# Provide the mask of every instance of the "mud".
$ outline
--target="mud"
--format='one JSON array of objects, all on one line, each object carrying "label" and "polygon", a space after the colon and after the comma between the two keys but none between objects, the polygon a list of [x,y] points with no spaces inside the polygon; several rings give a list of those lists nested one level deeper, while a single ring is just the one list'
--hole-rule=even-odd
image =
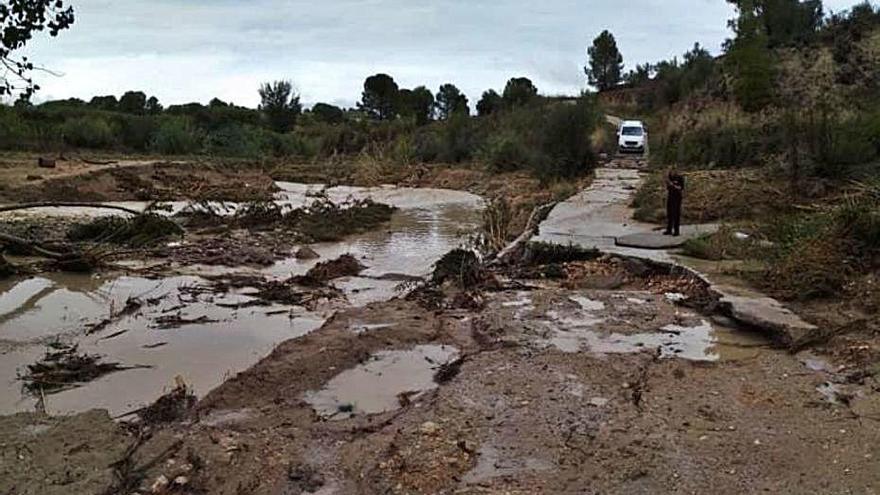
[{"label": "mud", "polygon": [[[372,189],[375,200],[399,207],[387,227],[336,243],[310,245],[319,258],[300,259],[293,255],[302,246],[289,246],[288,256],[265,267],[174,266],[174,276],[50,276],[0,282],[0,365],[5,376],[40,356],[45,344],[59,338],[74,339],[84,349],[125,365],[146,364],[155,368],[118,372],[47,399],[50,414],[96,407],[122,414],[143,408],[182,379],[201,398],[191,410],[151,429],[118,426],[107,414],[89,413],[51,420],[34,414],[0,417],[0,454],[8,467],[0,478],[0,492],[25,489],[24,493],[106,493],[122,486],[125,493],[273,494],[278,493],[462,493],[875,493],[880,482],[879,382],[873,373],[855,377],[831,355],[794,355],[716,313],[705,281],[649,263],[593,254],[577,261],[552,259],[486,274],[465,290],[451,283],[416,287],[415,277],[428,279],[435,261],[461,243],[478,224],[479,201],[470,195]],[[343,298],[322,298],[311,307],[267,302],[258,295],[265,284],[286,282],[348,252],[366,270],[327,283]],[[542,231],[542,239],[572,236],[597,247],[609,246],[613,221],[580,231],[581,214],[564,206]],[[4,411],[31,409],[34,399],[19,394],[12,385],[1,395]],[[589,200],[616,216],[621,189]],[[85,421],[84,426],[57,432],[45,428],[62,421]],[[306,186],[280,185],[283,193],[305,197]],[[82,337],[83,327],[108,320],[97,334]],[[136,313],[123,311],[132,296],[145,302]],[[27,440],[40,455],[38,462],[22,451]],[[159,329],[164,317],[187,325]],[[59,478],[71,461],[81,470]],[[26,437],[35,430],[48,437]]]}]

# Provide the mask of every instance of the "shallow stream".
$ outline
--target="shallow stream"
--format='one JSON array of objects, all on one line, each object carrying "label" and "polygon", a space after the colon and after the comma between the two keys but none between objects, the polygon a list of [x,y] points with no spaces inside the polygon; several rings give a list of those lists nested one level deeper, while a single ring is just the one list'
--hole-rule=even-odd
[{"label": "shallow stream", "polygon": [[[47,412],[62,413],[104,408],[118,416],[149,403],[173,385],[175,376],[180,376],[200,397],[229,377],[251,366],[284,340],[301,336],[320,327],[335,308],[314,311],[283,305],[235,308],[250,299],[246,289],[224,295],[214,294],[201,276],[224,273],[260,274],[277,280],[304,273],[317,263],[350,252],[368,267],[360,276],[340,279],[332,282],[345,292],[349,304],[357,306],[393,298],[405,276],[425,276],[441,255],[465,242],[478,226],[483,203],[480,197],[458,191],[388,187],[370,188],[334,187],[325,192],[335,203],[351,198],[370,198],[399,208],[388,224],[375,231],[352,237],[342,242],[312,245],[322,258],[303,262],[291,256],[266,269],[195,266],[181,267],[179,275],[154,280],[121,274],[77,275],[52,273],[30,278],[13,278],[0,283],[0,414],[32,410],[36,400],[22,392],[19,376],[43,355],[49,342],[78,343],[81,352],[100,355],[106,361],[139,368],[112,373],[82,386],[46,396]],[[295,207],[308,203],[320,187],[279,182],[278,203]],[[28,211],[28,215],[107,215],[108,211],[83,208],[50,208]],[[130,297],[147,301],[138,311],[119,317]],[[113,321],[89,336],[88,328],[106,319]],[[144,202],[114,203],[133,208],[144,208]],[[172,203],[172,211],[180,211],[185,203]],[[175,321],[177,326],[164,329],[166,320]]]}]

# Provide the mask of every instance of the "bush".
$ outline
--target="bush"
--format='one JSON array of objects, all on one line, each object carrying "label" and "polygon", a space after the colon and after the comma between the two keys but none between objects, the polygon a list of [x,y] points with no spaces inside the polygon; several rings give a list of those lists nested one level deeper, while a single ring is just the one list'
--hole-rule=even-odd
[{"label": "bush", "polygon": [[158,127],[155,117],[139,116],[122,116],[117,119],[118,137],[122,145],[129,149],[140,151],[145,151],[149,149]]},{"label": "bush", "polygon": [[177,155],[196,153],[202,149],[202,137],[200,132],[194,128],[188,119],[184,118],[171,118],[163,122],[156,133],[151,145],[152,150],[162,154]]},{"label": "bush", "polygon": [[98,116],[83,116],[65,122],[62,127],[62,134],[65,143],[72,146],[86,148],[112,148],[116,142],[115,132],[113,127],[103,118]]},{"label": "bush", "polygon": [[591,148],[590,139],[595,128],[599,125],[600,115],[595,106],[583,99],[576,105],[554,105],[548,112],[545,123],[541,130],[540,148],[545,158],[538,163],[537,176],[545,181],[558,178],[573,178],[587,173],[595,166],[596,158]]},{"label": "bush", "polygon": [[508,172],[527,168],[536,161],[535,153],[518,137],[511,132],[504,132],[489,137],[479,152],[480,159],[488,165],[493,172]]}]

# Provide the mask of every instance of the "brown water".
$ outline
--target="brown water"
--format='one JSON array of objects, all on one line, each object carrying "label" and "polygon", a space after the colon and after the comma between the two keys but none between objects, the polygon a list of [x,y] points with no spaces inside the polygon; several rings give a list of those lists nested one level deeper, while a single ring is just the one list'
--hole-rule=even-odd
[{"label": "brown water", "polygon": [[[369,268],[360,276],[341,279],[333,282],[344,291],[350,305],[363,305],[393,297],[401,287],[401,276],[382,278],[389,275],[425,276],[439,256],[463,243],[478,225],[482,201],[479,197],[455,191],[383,187],[370,189],[332,188],[327,193],[335,202],[351,197],[369,197],[401,208],[383,228],[339,242],[311,246],[322,256],[316,261],[301,261],[290,257],[266,269],[191,266],[180,268],[181,275],[155,280],[118,275],[101,276],[56,274],[0,281],[0,414],[33,409],[34,399],[22,394],[19,374],[44,354],[46,344],[55,340],[78,343],[81,350],[127,366],[149,366],[107,375],[84,386],[46,397],[49,413],[80,411],[104,407],[116,416],[154,401],[180,376],[202,396],[229,377],[256,363],[280,342],[303,335],[320,327],[336,307],[309,312],[303,308],[279,305],[233,309],[227,305],[248,300],[247,289],[228,295],[214,295],[201,275],[222,273],[259,273],[269,278],[282,279],[304,273],[318,262],[351,252]],[[138,313],[118,318],[94,335],[86,335],[86,327],[119,312],[130,296],[157,302],[143,306]],[[316,187],[283,183],[277,201],[294,206],[305,204]],[[96,216],[107,212],[78,208],[59,208],[28,212],[32,214]],[[173,315],[189,320],[202,318],[202,322],[161,330],[156,322]],[[118,203],[130,207],[144,207],[142,203]],[[184,203],[172,203],[173,209],[180,210]],[[353,331],[370,331],[369,326]]]},{"label": "brown water", "polygon": [[375,354],[365,363],[356,367],[342,372],[327,383],[323,389],[306,393],[305,399],[321,416],[331,419],[344,419],[356,415],[381,413],[401,408],[401,394],[406,394],[407,400],[416,401],[422,392],[438,387],[433,376],[441,366],[457,358],[459,352],[456,348],[448,346],[422,345],[411,350],[395,351],[382,351]]}]

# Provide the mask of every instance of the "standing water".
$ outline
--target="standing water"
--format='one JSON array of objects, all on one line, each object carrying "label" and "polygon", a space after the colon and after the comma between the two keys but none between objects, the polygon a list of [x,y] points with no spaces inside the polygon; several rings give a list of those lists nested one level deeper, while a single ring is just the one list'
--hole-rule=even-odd
[{"label": "standing water", "polygon": [[[79,352],[100,355],[104,361],[138,368],[112,373],[81,386],[47,396],[46,405],[49,413],[69,413],[104,407],[116,416],[150,403],[172,385],[175,377],[180,376],[202,396],[227,378],[251,366],[284,340],[299,337],[320,327],[332,313],[331,309],[310,311],[301,307],[280,305],[248,306],[248,289],[221,295],[209,290],[204,275],[222,273],[259,274],[275,280],[302,274],[319,262],[350,252],[368,267],[361,275],[331,282],[344,291],[350,305],[361,305],[392,298],[402,280],[428,275],[432,264],[448,251],[462,244],[478,227],[483,203],[479,197],[458,191],[388,187],[370,188],[337,187],[324,191],[332,201],[368,198],[400,208],[386,226],[342,241],[310,246],[322,256],[316,260],[284,259],[265,269],[188,266],[179,270],[180,275],[151,279],[112,274],[96,275],[47,274],[30,278],[15,278],[0,282],[0,409],[0,414],[34,409],[35,399],[22,391],[20,375],[44,355],[47,344],[57,341],[79,344]],[[320,187],[280,182],[277,203],[297,207],[310,202],[310,195]],[[26,214],[95,216],[107,214],[104,210],[64,208],[31,210]],[[129,314],[123,310],[130,298],[144,303]],[[117,204],[137,208],[145,204],[130,202]],[[172,211],[180,211],[185,203],[172,203]]]}]

